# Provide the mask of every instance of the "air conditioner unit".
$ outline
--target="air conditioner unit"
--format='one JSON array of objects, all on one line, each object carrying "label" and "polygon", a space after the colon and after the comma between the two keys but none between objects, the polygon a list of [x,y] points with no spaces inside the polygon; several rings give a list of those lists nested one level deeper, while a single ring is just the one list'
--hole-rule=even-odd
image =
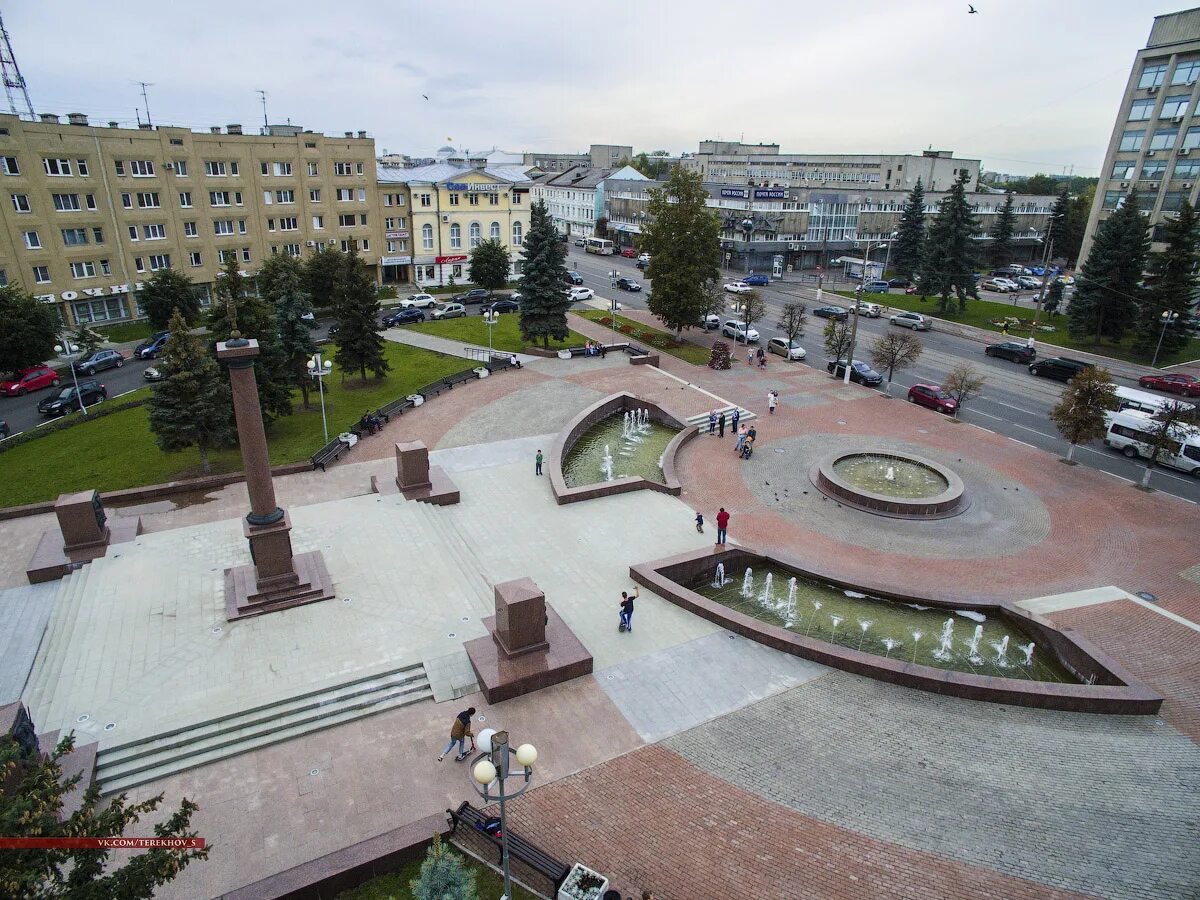
[{"label": "air conditioner unit", "polygon": [[337,239],[329,239],[327,242],[327,246],[332,247],[336,246],[337,241],[335,240]]},{"label": "air conditioner unit", "polygon": [[1179,155],[1189,155],[1190,151],[1190,148],[1184,147],[1179,150]]},{"label": "air conditioner unit", "polygon": [[315,241],[310,240],[306,242],[306,246],[310,247],[314,247],[317,245],[317,241]]},{"label": "air conditioner unit", "polygon": [[1183,186],[1184,189],[1190,189],[1194,186],[1193,185],[1192,183],[1184,183]]},{"label": "air conditioner unit", "polygon": [[442,217],[443,224],[444,223],[448,223],[449,221],[449,216],[445,214]]},{"label": "air conditioner unit", "polygon": [[169,162],[165,163],[165,165],[166,170],[174,171],[175,167],[174,163]]},{"label": "air conditioner unit", "polygon": [[1125,181],[1127,182],[1121,182],[1120,187],[1125,188],[1129,187],[1129,182]]},{"label": "air conditioner unit", "polygon": [[1156,152],[1157,151],[1151,150],[1146,153],[1146,157],[1151,157],[1155,156]]}]

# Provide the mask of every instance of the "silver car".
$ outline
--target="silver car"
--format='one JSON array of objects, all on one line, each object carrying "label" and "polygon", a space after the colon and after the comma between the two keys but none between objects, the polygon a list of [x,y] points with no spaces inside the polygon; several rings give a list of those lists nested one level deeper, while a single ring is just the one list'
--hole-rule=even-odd
[{"label": "silver car", "polygon": [[791,360],[800,360],[805,358],[806,352],[798,342],[789,340],[782,338],[773,338],[768,341],[767,348],[767,352],[777,354]]},{"label": "silver car", "polygon": [[911,312],[901,312],[891,316],[889,320],[892,325],[899,325],[915,330],[929,330],[931,326],[930,321],[920,314]]},{"label": "silver car", "polygon": [[466,316],[465,307],[460,303],[443,303],[435,306],[432,311],[431,318],[435,320],[446,319]]}]

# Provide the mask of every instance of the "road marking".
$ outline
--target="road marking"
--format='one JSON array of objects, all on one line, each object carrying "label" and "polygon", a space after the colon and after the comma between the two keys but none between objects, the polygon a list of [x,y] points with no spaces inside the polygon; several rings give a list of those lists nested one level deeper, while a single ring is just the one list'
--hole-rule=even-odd
[{"label": "road marking", "polygon": [[1022,445],[1028,447],[1032,449],[1042,449],[1023,441],[1017,439],[1012,437],[1008,437],[1009,440]]},{"label": "road marking", "polygon": [[141,388],[134,388],[130,390],[114,396],[114,397],[110,399],[117,399],[120,397],[133,393]]}]

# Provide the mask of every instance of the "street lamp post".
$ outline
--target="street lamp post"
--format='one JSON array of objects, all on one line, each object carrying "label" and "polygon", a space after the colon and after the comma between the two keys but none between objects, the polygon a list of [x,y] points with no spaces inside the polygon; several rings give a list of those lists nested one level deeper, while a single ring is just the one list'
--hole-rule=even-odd
[{"label": "street lamp post", "polygon": [[318,352],[306,363],[310,377],[315,378],[318,384],[325,442],[329,442],[326,414],[323,391],[323,379],[332,371],[332,363],[328,361],[322,361],[322,353]]},{"label": "street lamp post", "polygon": [[887,244],[887,252],[885,258],[885,263],[881,274],[881,278],[886,278],[886,273],[890,264],[890,255],[894,241],[898,236],[898,231],[892,231]]},{"label": "street lamp post", "polygon": [[871,241],[867,240],[864,255],[862,277],[856,291],[856,296],[854,304],[854,313],[843,379],[844,384],[849,385],[853,361],[853,356],[856,342],[858,321],[861,316],[858,306],[864,292],[865,284],[868,278],[869,260],[871,249]]},{"label": "street lamp post", "polygon": [[498,313],[493,310],[485,310],[483,317],[484,324],[487,326],[489,338],[488,347],[490,360],[493,350],[493,327],[499,322]]},{"label": "street lamp post", "polygon": [[75,399],[84,415],[88,415],[87,408],[79,392],[77,374],[74,362],[77,354],[77,350],[73,350],[69,338],[62,338],[62,345],[55,345],[55,351],[63,356],[68,360],[76,393]]},{"label": "street lamp post", "polygon": [[1151,368],[1155,367],[1167,327],[1179,319],[1179,313],[1168,310],[1164,310],[1161,315],[1163,325],[1152,361]]},{"label": "street lamp post", "polygon": [[[531,744],[522,744],[515,751],[510,746],[508,732],[486,729],[479,734],[478,747],[482,752],[472,761],[471,774],[475,790],[486,803],[495,802],[499,803],[504,894],[502,900],[512,900],[512,892],[506,819],[506,802],[523,794],[530,786],[533,765],[537,758],[537,749]],[[523,779],[515,790],[506,789],[506,780],[518,777]],[[522,771],[513,772],[511,762],[514,757]]]},{"label": "street lamp post", "polygon": [[613,335],[613,344],[616,344],[617,324],[617,309],[618,305],[615,292],[617,288],[617,280],[620,276],[619,270],[612,270],[608,273],[610,280],[610,286],[612,293],[610,300],[610,317]]}]

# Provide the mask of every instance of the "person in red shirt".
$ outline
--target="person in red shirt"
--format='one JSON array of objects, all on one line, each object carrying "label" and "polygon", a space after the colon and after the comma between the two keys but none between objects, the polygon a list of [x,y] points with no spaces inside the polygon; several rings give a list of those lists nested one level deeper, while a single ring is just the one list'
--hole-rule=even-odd
[{"label": "person in red shirt", "polygon": [[726,511],[724,507],[721,507],[716,517],[717,525],[717,539],[716,543],[719,545],[724,545],[726,541],[728,523],[731,515]]}]

